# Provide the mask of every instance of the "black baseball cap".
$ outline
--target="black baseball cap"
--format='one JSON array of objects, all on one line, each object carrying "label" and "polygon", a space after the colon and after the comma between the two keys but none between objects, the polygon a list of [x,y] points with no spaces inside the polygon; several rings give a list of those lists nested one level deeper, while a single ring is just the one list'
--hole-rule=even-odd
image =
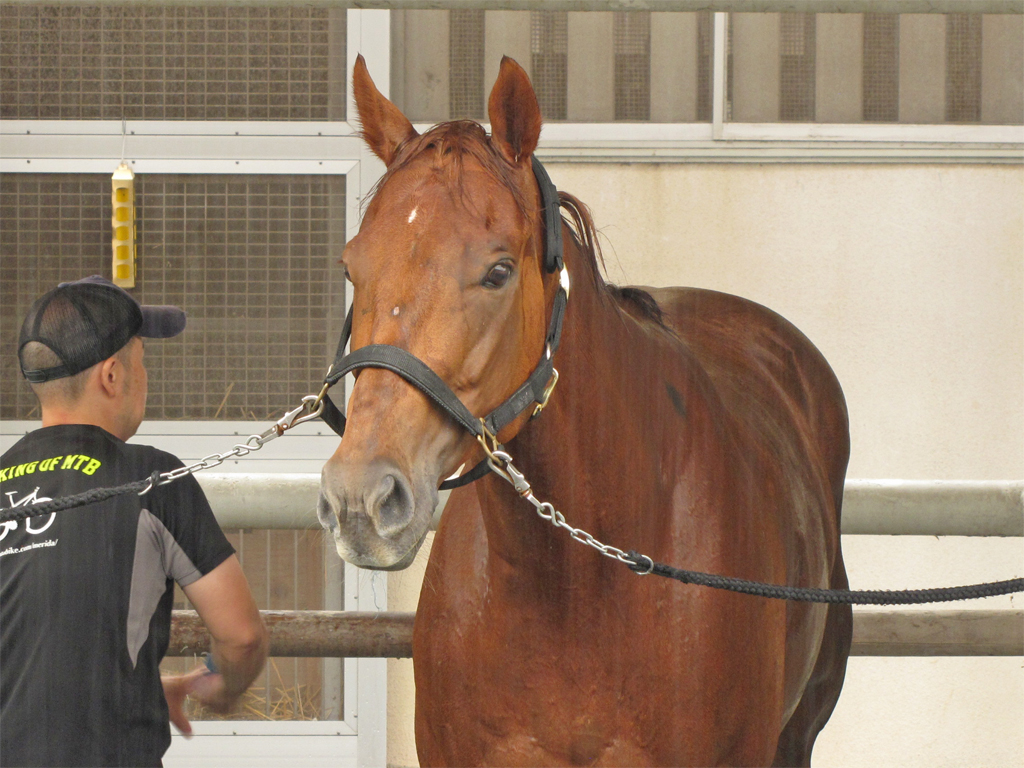
[{"label": "black baseball cap", "polygon": [[[18,347],[22,373],[29,382],[39,383],[74,375],[114,355],[136,335],[151,338],[170,338],[183,332],[187,318],[181,308],[170,306],[142,306],[127,292],[105,278],[95,275],[77,281],[63,283],[44,295],[33,304],[21,328]],[[20,353],[28,342],[40,342],[57,355],[63,364],[45,369],[26,369]]]}]

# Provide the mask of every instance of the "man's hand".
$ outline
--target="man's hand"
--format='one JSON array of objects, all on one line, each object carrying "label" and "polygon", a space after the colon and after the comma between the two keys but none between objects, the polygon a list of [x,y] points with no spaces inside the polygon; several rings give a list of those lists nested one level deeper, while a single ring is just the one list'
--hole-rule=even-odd
[{"label": "man's hand", "polygon": [[214,673],[207,670],[205,675],[201,675],[195,682],[190,692],[191,698],[199,702],[209,709],[219,714],[227,714],[233,709],[238,697],[228,693],[224,676],[219,673]]},{"label": "man's hand", "polygon": [[211,676],[206,666],[201,666],[183,675],[161,676],[164,693],[168,706],[170,722],[179,730],[184,737],[191,738],[192,730],[190,723],[184,711],[184,701],[187,696],[194,693],[201,680],[206,677]]},{"label": "man's hand", "polygon": [[211,636],[210,655],[217,673],[209,675],[209,679],[196,680],[194,695],[217,712],[226,712],[263,670],[269,644],[267,632],[236,556],[232,555],[212,571],[183,588],[185,595],[195,607]]}]

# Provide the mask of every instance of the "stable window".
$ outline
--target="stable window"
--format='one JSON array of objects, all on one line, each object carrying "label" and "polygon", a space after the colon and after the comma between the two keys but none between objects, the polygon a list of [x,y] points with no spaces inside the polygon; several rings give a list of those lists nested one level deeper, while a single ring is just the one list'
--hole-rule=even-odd
[{"label": "stable window", "polygon": [[[149,420],[251,421],[257,423],[273,420],[295,406],[324,373],[344,320],[344,278],[334,264],[345,237],[345,185],[343,176],[183,174],[139,174],[136,181],[138,258],[136,298],[143,303],[183,306],[188,316],[188,331],[180,337],[147,345],[146,362],[151,380],[147,413]],[[5,327],[17,328],[33,300],[67,276],[110,273],[110,175],[81,173],[6,174],[0,182],[0,246],[5,277],[0,294],[0,309]],[[0,418],[27,419],[38,415],[35,397],[16,369],[16,335],[0,338]]]},{"label": "stable window", "polygon": [[502,54],[512,56],[530,74],[546,121],[592,122],[637,121],[693,122],[710,119],[711,55],[710,39],[711,13],[691,13],[517,11],[391,11],[392,98],[415,123],[461,118],[485,119],[486,95],[495,79]]},{"label": "stable window", "polygon": [[248,7],[117,5],[0,5],[0,69],[5,97],[0,105],[0,118],[26,120],[195,120],[300,121],[344,119],[345,87],[344,49],[345,11],[303,7]]}]

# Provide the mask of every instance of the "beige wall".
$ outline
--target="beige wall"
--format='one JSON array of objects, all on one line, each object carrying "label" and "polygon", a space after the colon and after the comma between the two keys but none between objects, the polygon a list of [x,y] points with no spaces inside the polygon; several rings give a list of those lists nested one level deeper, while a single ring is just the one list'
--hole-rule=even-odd
[{"label": "beige wall", "polygon": [[[609,279],[623,283],[700,286],[739,294],[766,304],[796,323],[823,350],[842,382],[850,410],[853,446],[850,478],[953,479],[1019,479],[1024,477],[1024,168],[999,166],[781,165],[550,165],[553,182],[588,202],[601,233]],[[818,741],[816,766],[1018,766],[1024,763],[1024,668],[1021,658],[938,659],[853,658],[838,710]],[[1024,574],[1024,541],[953,538],[850,536],[843,543],[854,588],[910,588],[995,580]],[[411,661],[389,665],[389,763],[413,766]],[[413,610],[420,577],[409,572],[390,576],[390,609]],[[1020,607],[1020,596],[958,605],[967,609]]]},{"label": "beige wall", "polygon": [[745,296],[775,309],[799,326],[822,350],[840,377],[851,413],[853,443],[850,476],[859,478],[948,479],[1012,479],[1024,476],[1024,171],[1018,166],[894,166],[552,165],[549,173],[560,188],[581,193],[601,231],[609,277],[616,282],[707,287]]}]

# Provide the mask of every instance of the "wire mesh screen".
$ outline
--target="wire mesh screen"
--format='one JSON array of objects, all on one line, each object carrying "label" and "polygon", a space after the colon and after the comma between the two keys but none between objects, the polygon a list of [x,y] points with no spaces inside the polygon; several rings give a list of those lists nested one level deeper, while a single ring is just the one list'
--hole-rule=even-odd
[{"label": "wire mesh screen", "polygon": [[816,51],[815,18],[813,14],[784,13],[780,19],[780,89],[779,120],[809,122],[814,120],[815,110],[815,57]]},{"label": "wire mesh screen", "polygon": [[484,118],[484,93],[483,78],[484,56],[484,10],[461,10],[449,12],[450,34],[449,65],[450,117],[454,119],[466,118],[479,120]]},{"label": "wire mesh screen", "polygon": [[899,106],[899,16],[887,14],[865,14],[863,20],[863,120],[869,122],[897,122]]},{"label": "wire mesh screen", "polygon": [[345,119],[345,11],[300,6],[280,7],[166,7],[142,5],[44,6],[20,4],[0,6],[0,117],[8,119],[257,120],[312,120]]},{"label": "wire mesh screen", "polygon": [[[145,357],[150,381],[147,414],[149,419],[268,420],[295,406],[321,378],[343,323],[344,279],[335,263],[344,237],[344,179],[336,176],[152,175],[137,176],[138,287],[133,293],[142,303],[182,305],[188,315],[188,329],[180,337],[148,343]],[[92,174],[5,174],[0,181],[0,269],[3,273],[0,306],[4,331],[0,348],[0,418],[23,419],[35,416],[36,400],[16,369],[17,330],[32,301],[62,280],[110,272],[110,177]]]},{"label": "wire mesh screen", "polygon": [[650,116],[650,102],[651,52],[650,48],[651,18],[649,11],[615,12],[613,25],[614,75],[614,119],[618,121],[633,120],[648,120]]},{"label": "wire mesh screen", "polygon": [[568,27],[568,12],[533,11],[530,17],[532,81],[540,106],[543,117],[548,120],[564,120],[567,116]]},{"label": "wire mesh screen", "polygon": [[696,62],[697,80],[696,103],[696,122],[711,122],[713,108],[712,101],[713,77],[713,54],[714,50],[713,17],[711,12],[701,12],[697,15],[697,53]]},{"label": "wire mesh screen", "polygon": [[982,20],[979,15],[951,14],[946,17],[946,109],[945,120],[952,123],[974,123],[981,121],[982,57]]}]

